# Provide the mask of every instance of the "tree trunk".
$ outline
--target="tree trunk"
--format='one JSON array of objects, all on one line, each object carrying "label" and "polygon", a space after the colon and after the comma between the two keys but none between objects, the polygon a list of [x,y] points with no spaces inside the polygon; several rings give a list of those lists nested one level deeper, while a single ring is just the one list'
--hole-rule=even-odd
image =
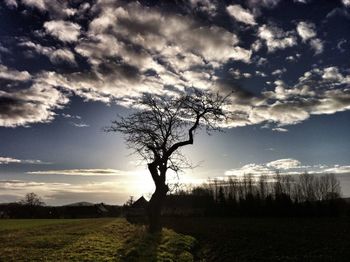
[{"label": "tree trunk", "polygon": [[156,189],[152,196],[148,206],[149,232],[153,233],[161,231],[162,227],[161,220],[161,212],[164,202],[166,195],[169,190],[168,186],[165,184],[161,184],[163,185],[156,185]]}]

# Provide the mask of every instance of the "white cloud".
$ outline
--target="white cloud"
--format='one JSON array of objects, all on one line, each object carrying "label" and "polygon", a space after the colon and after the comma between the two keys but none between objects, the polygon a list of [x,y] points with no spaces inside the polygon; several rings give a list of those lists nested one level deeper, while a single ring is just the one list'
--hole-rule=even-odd
[{"label": "white cloud", "polygon": [[255,74],[258,76],[263,77],[267,77],[267,75],[263,72],[258,70],[254,72],[256,73]]},{"label": "white cloud", "polygon": [[[248,99],[243,99],[238,95],[232,97],[232,104],[227,108],[233,115],[232,119],[226,125],[226,127],[232,127],[257,124],[274,123],[277,127],[272,127],[272,131],[286,131],[285,126],[297,124],[308,119],[313,115],[328,114],[332,114],[350,109],[350,91],[346,86],[350,81],[350,76],[345,76],[335,67],[316,69],[305,73],[294,86],[289,86],[281,80],[274,81],[275,87],[275,91],[263,91],[260,99],[253,96]],[[235,75],[241,74],[239,70],[230,71]],[[339,85],[337,89],[332,88]]]},{"label": "white cloud", "polygon": [[229,170],[225,171],[225,175],[228,176],[238,176],[238,177],[250,174],[253,175],[259,176],[262,175],[268,175],[272,174],[272,171],[270,169],[263,165],[255,164],[247,164],[240,168],[234,169]]},{"label": "white cloud", "polygon": [[257,39],[251,46],[251,48],[254,52],[258,52],[261,48],[262,47],[262,43],[261,40]]},{"label": "white cloud", "polygon": [[51,20],[53,21],[46,22],[44,23],[44,27],[47,33],[48,33],[57,38],[63,42],[75,42],[77,41],[80,34],[80,32],[81,26],[75,23],[61,20]]},{"label": "white cloud", "polygon": [[324,46],[324,45],[321,39],[317,38],[316,37],[315,24],[308,22],[302,21],[297,24],[297,31],[300,36],[301,37],[303,42],[309,41],[310,47],[314,50],[315,54],[316,55],[317,55],[323,52]]},{"label": "white cloud", "polygon": [[274,75],[279,75],[279,76],[286,72],[287,71],[286,68],[281,68],[283,69],[278,69],[274,70],[271,74]]},{"label": "white cloud", "polygon": [[[104,2],[99,2],[93,7],[96,14],[95,18],[91,21],[85,38],[78,41],[74,51],[87,58],[91,68],[91,72],[61,75],[53,72],[43,74],[42,78],[52,85],[62,86],[87,99],[109,102],[116,101],[123,105],[128,105],[133,98],[139,97],[141,93],[151,91],[157,94],[163,94],[168,92],[163,86],[170,85],[180,90],[193,85],[198,88],[207,89],[215,86],[215,78],[213,69],[230,60],[236,60],[249,63],[252,52],[237,45],[239,40],[236,34],[230,32],[220,27],[203,25],[189,16],[163,15],[159,10],[144,7],[136,3],[132,3],[122,6],[117,3],[111,5]],[[155,73],[151,75],[145,75],[150,70]],[[128,39],[127,44],[124,39]]]},{"label": "white cloud", "polygon": [[295,168],[299,168],[301,164],[299,160],[288,158],[286,159],[281,159],[273,161],[270,162],[266,164],[266,166],[271,168],[280,170],[281,169],[285,170]]},{"label": "white cloud", "polygon": [[51,18],[52,17],[59,18],[63,18],[71,16],[75,14],[76,10],[72,8],[68,8],[68,5],[69,1],[62,1],[42,0],[21,0],[21,3],[27,7],[31,8],[35,8],[42,12],[48,12]]},{"label": "white cloud", "polygon": [[303,41],[305,41],[312,38],[316,36],[315,26],[314,24],[309,22],[302,21],[297,24],[297,31],[300,36],[301,37]]},{"label": "white cloud", "polygon": [[233,68],[229,70],[230,74],[236,79],[245,78],[251,78],[252,76],[252,74],[247,72],[242,72],[238,69],[233,69]]},{"label": "white cloud", "polygon": [[[113,35],[108,34],[108,32],[114,31],[122,36],[127,37],[132,43],[143,46],[150,53],[159,52],[164,55],[164,58],[168,58],[167,47],[173,47],[174,55],[180,52],[184,54],[193,53],[202,57],[207,60],[221,61],[225,61],[231,58],[245,61],[249,60],[249,53],[245,50],[236,46],[238,39],[236,35],[220,27],[214,26],[204,26],[188,16],[164,15],[155,9],[147,8],[135,3],[131,3],[122,7],[101,4],[94,7],[101,12],[90,22],[88,35],[93,36],[98,36],[98,41],[107,41],[114,46],[118,53],[122,52],[123,56],[129,62],[133,60],[128,58],[132,53],[126,51],[122,39],[117,38]],[[148,59],[148,55],[144,57]],[[105,51],[111,51],[110,49]]]},{"label": "white cloud", "polygon": [[323,42],[319,39],[317,38],[310,40],[310,44],[311,48],[315,51],[315,54],[319,54],[323,52],[324,48]]},{"label": "white cloud", "polygon": [[28,6],[37,8],[41,10],[45,10],[46,8],[45,1],[43,0],[22,0],[22,3]]},{"label": "white cloud", "polygon": [[288,132],[288,129],[279,127],[274,127],[276,128],[272,128],[273,131],[280,132]]},{"label": "white cloud", "polygon": [[89,127],[89,125],[85,123],[78,123],[72,122],[72,125],[79,128]]},{"label": "white cloud", "polygon": [[324,69],[322,74],[322,78],[326,80],[332,80],[340,82],[343,80],[343,75],[340,73],[338,68],[336,67],[328,67]]},{"label": "white cloud", "polygon": [[327,173],[342,174],[350,174],[350,166],[342,166],[336,165],[333,167],[324,169],[323,172],[323,173]]},{"label": "white cloud", "polygon": [[0,64],[0,79],[6,79],[16,81],[24,81],[29,80],[31,79],[31,75],[26,71],[20,71],[13,69],[8,68],[7,66],[3,65]]},{"label": "white cloud", "polygon": [[326,165],[316,165],[312,166],[306,165],[301,165],[301,161],[291,158],[281,159],[261,164],[257,164],[253,163],[245,165],[240,168],[237,168],[225,171],[225,176],[236,176],[241,177],[250,174],[254,176],[269,175],[275,175],[277,170],[281,175],[294,175],[301,174],[305,172],[313,174],[327,174],[331,173],[336,174],[350,174],[350,166],[346,166],[334,165],[333,167],[329,167]]},{"label": "white cloud", "polygon": [[40,160],[24,160],[8,157],[0,157],[0,165],[11,164],[15,163],[16,164],[49,164],[46,162],[44,162]]},{"label": "white cloud", "polygon": [[285,60],[290,61],[294,61],[297,59],[293,56],[289,56],[285,58],[287,59]]},{"label": "white cloud", "polygon": [[0,157],[0,164],[4,164],[15,163],[20,163],[21,161],[21,160],[8,157]]},{"label": "white cloud", "polygon": [[347,7],[349,7],[350,5],[350,0],[342,0],[343,5]]},{"label": "white cloud", "polygon": [[80,118],[82,117],[78,115],[74,115],[62,113],[61,115],[65,118],[82,119]]},{"label": "white cloud", "polygon": [[256,25],[256,22],[253,14],[248,10],[243,8],[239,5],[231,5],[226,8],[227,11],[230,15],[231,16],[238,21],[249,25]]},{"label": "white cloud", "polygon": [[73,53],[69,49],[65,48],[61,48],[59,49],[54,47],[42,46],[41,44],[30,42],[32,41],[23,41],[19,43],[19,46],[34,50],[36,52],[43,55],[47,56],[52,63],[55,64],[66,63],[74,65],[76,65],[75,57]]},{"label": "white cloud", "polygon": [[58,64],[62,62],[67,62],[71,64],[76,64],[75,57],[73,53],[69,50],[65,48],[61,49],[57,49],[52,52],[49,56],[50,60],[51,61],[56,64]]},{"label": "white cloud", "polygon": [[258,30],[258,36],[265,41],[267,47],[269,52],[273,52],[279,49],[285,49],[285,48],[293,46],[297,44],[297,41],[293,31],[285,32],[281,29],[275,26],[262,25]]}]

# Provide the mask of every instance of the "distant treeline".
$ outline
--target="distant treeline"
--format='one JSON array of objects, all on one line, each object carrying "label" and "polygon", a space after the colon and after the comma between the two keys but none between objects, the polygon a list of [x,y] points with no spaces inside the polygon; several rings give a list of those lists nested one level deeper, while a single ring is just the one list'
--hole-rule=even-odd
[{"label": "distant treeline", "polygon": [[46,218],[44,219],[53,218],[86,218],[109,217],[115,217],[120,216],[121,212],[121,207],[102,204],[97,204],[89,206],[54,206],[34,205],[19,203],[11,203],[7,204],[0,204],[0,218]]},{"label": "distant treeline", "polygon": [[241,177],[231,177],[221,180],[217,179],[209,180],[208,183],[185,190],[180,190],[168,197],[166,207],[164,211],[164,215],[219,215],[238,216],[242,215],[255,216],[327,216],[350,215],[350,204],[345,200],[341,198],[341,190],[339,181],[334,174],[316,175],[311,174],[291,175],[281,175],[277,173],[273,176],[255,176],[247,174]]}]

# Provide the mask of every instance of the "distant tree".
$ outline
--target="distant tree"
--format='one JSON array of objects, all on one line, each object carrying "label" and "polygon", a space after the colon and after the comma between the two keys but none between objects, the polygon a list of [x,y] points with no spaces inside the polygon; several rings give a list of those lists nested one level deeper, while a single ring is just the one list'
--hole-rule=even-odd
[{"label": "distant tree", "polygon": [[258,189],[259,199],[261,200],[265,200],[269,192],[268,186],[267,177],[266,175],[262,175],[259,177],[258,184]]},{"label": "distant tree", "polygon": [[27,193],[23,199],[21,201],[20,199],[20,204],[30,206],[41,206],[45,205],[45,204],[40,197],[36,194],[32,192],[31,193]]},{"label": "distant tree", "polygon": [[325,181],[326,179],[329,186],[326,199],[330,200],[334,200],[341,197],[341,189],[339,180],[338,180],[334,174],[326,174],[325,177]]},{"label": "distant tree", "polygon": [[123,134],[125,138],[127,146],[132,149],[148,163],[148,169],[152,177],[156,188],[150,200],[148,208],[149,229],[152,233],[161,229],[160,216],[162,207],[169,188],[166,179],[168,169],[178,172],[189,166],[187,159],[181,154],[180,149],[185,146],[193,145],[195,132],[201,127],[205,127],[208,133],[215,130],[220,130],[220,123],[227,119],[227,115],[224,111],[223,108],[228,96],[223,96],[218,93],[214,94],[196,89],[191,89],[188,93],[174,97],[157,96],[148,94],[143,96],[142,99],[135,105],[140,109],[126,117],[122,117],[118,120],[113,121],[111,126],[105,129],[106,131],[119,132]]},{"label": "distant tree", "polygon": [[134,201],[134,197],[132,196],[131,195],[125,204],[125,206],[129,207],[133,205]]},{"label": "distant tree", "polygon": [[311,174],[309,174],[305,172],[299,176],[299,181],[298,185],[300,189],[301,199],[304,201],[313,201],[316,199],[315,192],[315,186],[314,188],[315,182],[315,176]]}]

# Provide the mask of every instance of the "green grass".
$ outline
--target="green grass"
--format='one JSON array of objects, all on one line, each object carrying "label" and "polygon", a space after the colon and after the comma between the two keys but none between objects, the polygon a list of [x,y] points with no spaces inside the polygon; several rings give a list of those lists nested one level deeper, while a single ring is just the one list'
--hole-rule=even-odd
[{"label": "green grass", "polygon": [[8,230],[32,228],[38,226],[44,226],[58,224],[70,223],[79,221],[72,219],[20,219],[3,219],[5,220],[0,220],[0,231]]},{"label": "green grass", "polygon": [[195,244],[195,239],[189,236],[175,233],[173,230],[165,229],[160,234],[150,235],[145,229],[145,227],[132,225],[123,219],[81,219],[77,220],[0,220],[0,261],[118,261],[194,261],[191,252]]}]

